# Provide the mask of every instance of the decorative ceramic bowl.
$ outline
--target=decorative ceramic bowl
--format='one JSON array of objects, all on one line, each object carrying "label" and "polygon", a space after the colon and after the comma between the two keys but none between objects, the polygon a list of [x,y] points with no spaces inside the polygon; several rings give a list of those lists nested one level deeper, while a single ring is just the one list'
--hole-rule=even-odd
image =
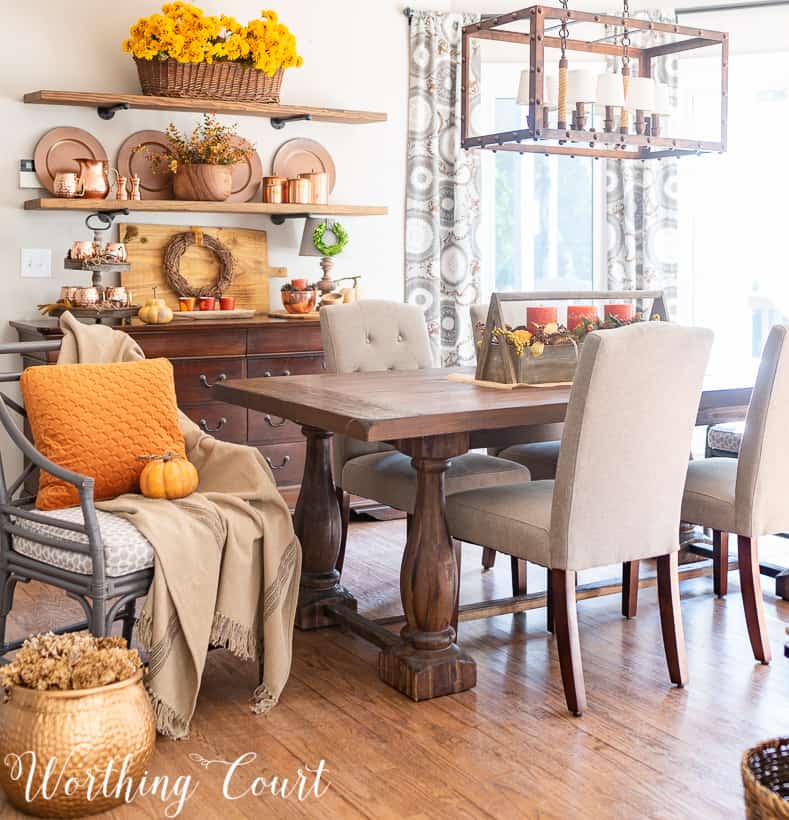
[{"label": "decorative ceramic bowl", "polygon": [[291,290],[285,290],[281,291],[282,302],[285,309],[288,313],[295,314],[304,314],[312,312],[315,307],[317,295],[315,289],[301,291]]}]

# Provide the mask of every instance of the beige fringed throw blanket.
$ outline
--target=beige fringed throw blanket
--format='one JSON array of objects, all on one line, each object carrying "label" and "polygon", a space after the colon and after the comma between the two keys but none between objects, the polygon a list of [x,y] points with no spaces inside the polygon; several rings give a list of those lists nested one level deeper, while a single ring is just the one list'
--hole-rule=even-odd
[{"label": "beige fringed throw blanket", "polygon": [[[180,414],[188,458],[197,468],[200,480],[197,494],[173,502],[129,494],[96,505],[100,509],[125,517],[152,543],[156,556],[154,578],[137,626],[137,637],[150,656],[147,685],[154,704],[159,732],[175,738],[186,737],[196,702],[209,644],[225,647],[242,660],[262,659],[262,680],[252,697],[252,711],[260,715],[276,704],[290,673],[293,629],[301,564],[301,551],[286,504],[278,492],[269,466],[255,448],[222,442],[202,432],[190,419]],[[67,312],[60,320],[64,338],[58,364],[115,362],[145,358],[131,336],[102,325],[83,325]]]}]

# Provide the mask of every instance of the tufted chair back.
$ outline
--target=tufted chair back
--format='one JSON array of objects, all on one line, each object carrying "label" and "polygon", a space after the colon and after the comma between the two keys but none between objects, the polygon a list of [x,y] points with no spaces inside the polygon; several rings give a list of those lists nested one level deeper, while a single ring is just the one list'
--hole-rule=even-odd
[{"label": "tufted chair back", "polygon": [[[346,305],[333,305],[322,308],[320,312],[321,334],[327,370],[332,373],[344,373],[425,369],[433,366],[431,351],[423,311],[418,306],[378,300],[363,300]],[[362,455],[391,449],[388,445],[370,444],[342,436],[336,436],[334,445],[335,479],[340,484],[342,467],[349,459]]]}]

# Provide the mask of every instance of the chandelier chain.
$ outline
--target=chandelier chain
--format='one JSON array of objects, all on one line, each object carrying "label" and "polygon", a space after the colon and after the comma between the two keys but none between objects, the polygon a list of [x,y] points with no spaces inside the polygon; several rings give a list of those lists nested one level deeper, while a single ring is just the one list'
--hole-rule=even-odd
[{"label": "chandelier chain", "polygon": [[627,21],[630,15],[630,11],[629,0],[623,0],[623,33],[621,43],[623,48],[622,63],[623,67],[629,65],[630,60],[629,49],[631,42]]},{"label": "chandelier chain", "polygon": [[[566,43],[568,36],[568,30],[566,20],[566,18],[563,18],[561,24],[559,34],[561,54],[562,59],[566,57]],[[568,4],[569,0],[560,0],[561,7],[566,12],[568,9]],[[626,4],[629,0],[625,0]]]}]

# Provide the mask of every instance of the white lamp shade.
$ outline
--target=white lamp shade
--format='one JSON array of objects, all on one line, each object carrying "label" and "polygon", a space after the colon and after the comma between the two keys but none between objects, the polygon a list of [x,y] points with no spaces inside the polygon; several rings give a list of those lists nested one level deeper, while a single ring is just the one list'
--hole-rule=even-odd
[{"label": "white lamp shade", "polygon": [[621,74],[609,73],[604,73],[597,76],[597,104],[604,106],[608,106],[622,108],[625,104],[625,100],[623,79]]},{"label": "white lamp shade", "polygon": [[530,98],[530,87],[529,89],[530,74],[530,70],[522,70],[520,76],[517,97],[517,104],[521,106],[528,106]]},{"label": "white lamp shade", "polygon": [[544,96],[543,105],[552,111],[558,109],[558,77],[549,75],[544,77]]},{"label": "white lamp shade", "polygon": [[651,78],[645,77],[634,77],[630,79],[626,99],[626,109],[633,111],[637,110],[646,111],[653,111],[655,100],[655,83]]},{"label": "white lamp shade", "polygon": [[655,82],[654,87],[654,104],[652,109],[652,113],[663,116],[668,116],[672,109],[670,95],[670,89],[667,83]]},{"label": "white lamp shade", "polygon": [[597,95],[597,76],[595,72],[587,69],[577,69],[568,72],[568,89],[567,93],[568,101],[572,106],[579,102],[586,103],[595,103]]}]

